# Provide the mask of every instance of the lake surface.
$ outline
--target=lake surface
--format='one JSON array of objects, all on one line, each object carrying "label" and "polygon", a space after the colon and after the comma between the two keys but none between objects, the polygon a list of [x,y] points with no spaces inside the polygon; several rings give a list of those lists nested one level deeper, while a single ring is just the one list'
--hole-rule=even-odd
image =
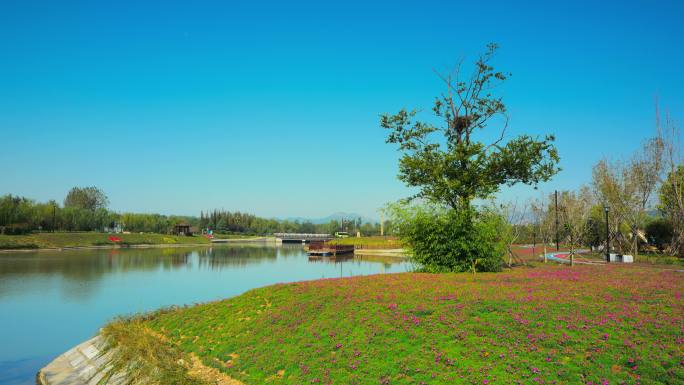
[{"label": "lake surface", "polygon": [[234,296],[253,288],[283,282],[407,271],[410,265],[400,259],[388,257],[357,257],[340,262],[310,261],[300,245],[279,247],[257,244],[193,248],[84,250],[75,251],[0,253],[0,384],[35,384],[35,373],[56,356],[97,333],[99,328],[114,317],[148,311],[167,306],[200,303]]}]

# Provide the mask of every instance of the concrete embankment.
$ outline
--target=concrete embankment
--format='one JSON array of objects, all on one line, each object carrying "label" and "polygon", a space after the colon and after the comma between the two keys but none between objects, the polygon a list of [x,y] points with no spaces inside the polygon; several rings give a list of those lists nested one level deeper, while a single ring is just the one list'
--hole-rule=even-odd
[{"label": "concrete embankment", "polygon": [[[38,372],[36,382],[39,385],[97,385],[108,373],[108,364],[110,360],[110,353],[101,353],[103,342],[101,336],[97,336],[78,345],[62,354]],[[114,375],[105,383],[109,385],[117,385],[125,383],[125,377]]]},{"label": "concrete embankment", "polygon": [[407,253],[404,249],[368,249],[358,248],[354,250],[354,254],[362,256],[366,255],[371,256],[406,257]]}]

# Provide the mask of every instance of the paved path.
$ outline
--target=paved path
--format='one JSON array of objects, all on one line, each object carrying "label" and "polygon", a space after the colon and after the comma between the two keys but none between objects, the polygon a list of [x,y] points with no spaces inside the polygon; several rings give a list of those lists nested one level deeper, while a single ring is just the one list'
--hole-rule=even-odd
[{"label": "paved path", "polygon": [[[571,262],[569,257],[571,253],[568,251],[561,252],[551,252],[546,254],[547,259],[563,263],[569,263]],[[606,264],[602,261],[596,261],[592,260],[576,255],[574,259],[574,264]],[[578,250],[577,253],[589,251],[587,250]]]},{"label": "paved path", "polygon": [[[82,343],[59,356],[49,364],[39,371],[37,381],[39,385],[95,385],[106,375],[108,367],[109,354],[100,354],[100,348],[102,345],[102,339],[99,335]],[[106,383],[113,385],[123,384],[125,379],[121,376],[114,376]]]}]

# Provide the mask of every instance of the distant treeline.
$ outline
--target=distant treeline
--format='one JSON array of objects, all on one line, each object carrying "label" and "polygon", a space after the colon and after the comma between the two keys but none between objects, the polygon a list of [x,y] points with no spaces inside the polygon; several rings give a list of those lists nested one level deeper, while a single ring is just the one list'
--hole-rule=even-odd
[{"label": "distant treeline", "polygon": [[309,221],[293,221],[262,218],[247,213],[218,210],[214,210],[206,213],[200,212],[199,227],[214,230],[218,232],[229,233],[256,234],[254,235],[270,234],[278,232],[311,233],[323,233],[332,234],[339,231],[346,231],[353,234],[359,232],[365,236],[374,235],[379,235],[381,231],[380,223],[365,223],[359,218],[352,218],[341,220],[332,220],[327,223],[315,224]]},{"label": "distant treeline", "polygon": [[78,206],[60,205],[53,200],[46,203],[42,203],[23,197],[8,195],[0,196],[0,234],[21,234],[33,231],[101,231],[118,228],[132,232],[145,232],[166,233],[170,231],[175,223],[185,222],[196,226],[199,222],[198,217],[178,216],[168,216],[157,214],[123,213],[117,213],[102,207],[96,208],[87,208]]},{"label": "distant treeline", "polygon": [[198,231],[202,229],[210,229],[220,233],[233,233],[259,235],[266,235],[279,232],[316,233],[333,233],[337,231],[360,232],[364,235],[380,235],[380,227],[378,223],[362,223],[360,217],[342,221],[333,220],[325,224],[316,224],[306,221],[302,222],[261,218],[251,214],[216,210],[206,213],[202,212],[199,217],[136,213],[118,213],[107,209],[108,199],[102,191],[94,187],[76,188],[69,192],[62,205],[54,200],[43,203],[23,197],[11,195],[0,196],[0,234],[20,234],[36,231],[106,231],[114,229],[133,232],[169,233],[176,224],[183,223],[188,224]]}]

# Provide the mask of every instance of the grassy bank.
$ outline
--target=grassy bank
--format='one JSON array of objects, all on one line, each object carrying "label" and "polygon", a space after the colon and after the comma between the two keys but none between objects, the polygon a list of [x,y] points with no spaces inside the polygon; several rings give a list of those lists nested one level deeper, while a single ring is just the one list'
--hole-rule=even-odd
[{"label": "grassy bank", "polygon": [[372,237],[358,237],[340,238],[329,241],[333,244],[348,245],[353,245],[358,248],[373,249],[399,249],[403,247],[400,240],[394,237],[385,237],[376,236]]},{"label": "grassy bank", "polygon": [[[67,232],[62,233],[58,232],[54,233],[36,233],[24,235],[0,235],[0,249],[33,249],[48,248],[81,247],[113,245],[118,244],[109,240],[110,234],[85,232],[81,233],[75,232],[71,233]],[[115,236],[121,238],[120,244],[127,245],[198,244],[210,243],[206,238],[199,236],[192,237],[182,236],[176,236],[161,234],[116,234]]]},{"label": "grassy bank", "polygon": [[[201,378],[196,373],[210,373],[234,384],[437,384],[454,383],[477,384],[668,384],[684,382],[684,310],[682,273],[645,266],[575,266],[546,265],[535,268],[522,268],[497,274],[401,274],[321,280],[265,287],[228,300],[186,308],[167,310],[142,319],[118,322],[104,329],[114,341],[138,341],[140,329],[155,337],[168,351],[162,356],[183,357],[188,370],[168,369],[169,376]],[[143,356],[152,347],[140,348]]]}]

